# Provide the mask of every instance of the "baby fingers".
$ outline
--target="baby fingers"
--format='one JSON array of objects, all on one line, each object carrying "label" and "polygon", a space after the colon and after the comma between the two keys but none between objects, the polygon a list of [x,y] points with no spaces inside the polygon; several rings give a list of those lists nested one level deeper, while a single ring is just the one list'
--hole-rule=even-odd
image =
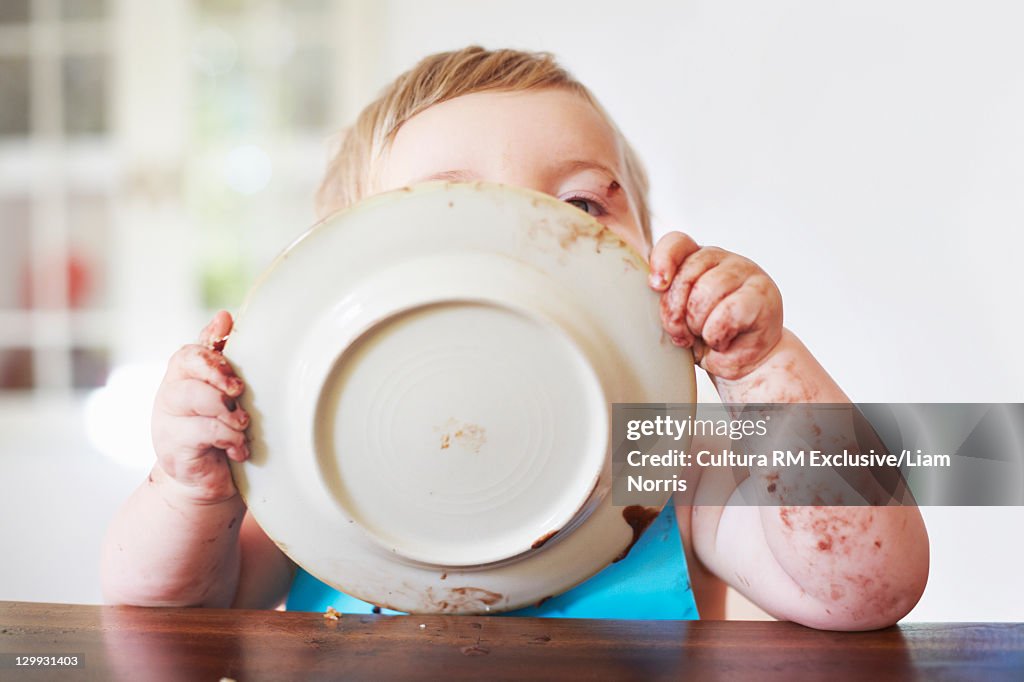
[{"label": "baby fingers", "polygon": [[708,314],[703,325],[701,336],[708,347],[717,352],[726,352],[738,335],[757,329],[781,329],[782,308],[779,298],[766,295],[766,289],[775,287],[766,277],[754,277],[746,278],[738,289],[721,299]]},{"label": "baby fingers", "polygon": [[192,344],[183,347],[172,356],[165,381],[192,379],[203,381],[233,398],[239,396],[244,390],[244,384],[235,374],[234,370],[223,355],[208,348]]},{"label": "baby fingers", "polygon": [[693,336],[704,336],[705,325],[710,315],[724,299],[741,288],[745,282],[756,270],[756,266],[745,259],[736,256],[723,260],[716,265],[705,270],[692,286],[686,303],[685,322]]},{"label": "baby fingers", "polygon": [[703,330],[703,339],[706,345],[714,351],[725,352],[737,335],[750,328],[755,321],[759,310],[758,302],[746,296],[746,292],[737,291],[720,302],[709,315]]},{"label": "baby fingers", "polygon": [[164,447],[164,454],[177,463],[193,461],[212,450],[222,450],[231,460],[242,461],[248,457],[249,452],[244,432],[233,428],[216,418],[208,417],[170,417],[158,423],[161,433],[154,433],[154,440],[162,443]]},{"label": "baby fingers", "polygon": [[689,235],[679,232],[670,232],[662,237],[651,251],[650,260],[650,275],[649,284],[656,291],[665,291],[669,286],[682,263],[700,248]]},{"label": "baby fingers", "polygon": [[207,326],[201,332],[199,338],[199,344],[219,352],[223,350],[225,342],[233,327],[233,321],[230,314],[223,310],[218,312]]},{"label": "baby fingers", "polygon": [[662,294],[661,303],[662,326],[678,345],[690,346],[699,334],[694,332],[687,323],[687,308],[692,289],[697,280],[709,270],[716,267],[728,253],[718,248],[707,247],[695,252],[683,262],[667,290]]},{"label": "baby fingers", "polygon": [[196,379],[185,379],[168,382],[157,397],[158,408],[174,416],[196,416],[216,418],[233,429],[244,430],[249,426],[249,416],[238,404],[236,399],[206,382]]}]

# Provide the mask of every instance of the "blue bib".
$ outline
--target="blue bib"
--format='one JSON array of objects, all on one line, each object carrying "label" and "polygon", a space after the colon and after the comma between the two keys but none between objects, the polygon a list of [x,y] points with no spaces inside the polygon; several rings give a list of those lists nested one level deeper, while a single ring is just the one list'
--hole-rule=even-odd
[{"label": "blue bib", "polygon": [[[624,559],[610,565],[583,583],[538,605],[500,614],[509,616],[610,619],[697,620],[699,616],[692,592],[673,504],[670,502],[642,536]],[[373,605],[338,591],[315,578],[300,568],[292,584],[286,606],[288,610],[321,612],[332,606],[341,613],[366,614],[373,612]],[[401,613],[382,608],[381,613],[396,614]]]}]

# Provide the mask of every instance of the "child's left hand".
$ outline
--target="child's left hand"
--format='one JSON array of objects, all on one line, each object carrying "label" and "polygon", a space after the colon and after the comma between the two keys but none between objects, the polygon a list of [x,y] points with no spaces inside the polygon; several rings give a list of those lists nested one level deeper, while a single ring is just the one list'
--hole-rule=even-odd
[{"label": "child's left hand", "polygon": [[652,289],[661,293],[661,324],[676,345],[693,349],[696,362],[713,376],[731,380],[745,377],[766,359],[782,337],[783,306],[780,292],[771,278],[755,263],[743,257],[716,247],[700,247],[688,236],[679,232],[671,232],[662,237],[654,247],[650,257],[651,273],[649,282]]}]

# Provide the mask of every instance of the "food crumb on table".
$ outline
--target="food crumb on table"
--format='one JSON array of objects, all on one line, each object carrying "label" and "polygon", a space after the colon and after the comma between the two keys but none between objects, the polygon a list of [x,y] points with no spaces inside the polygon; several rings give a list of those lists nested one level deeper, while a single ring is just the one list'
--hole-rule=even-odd
[{"label": "food crumb on table", "polygon": [[326,610],[323,615],[324,618],[330,620],[335,621],[339,620],[342,614],[336,610],[333,606],[328,606]]}]

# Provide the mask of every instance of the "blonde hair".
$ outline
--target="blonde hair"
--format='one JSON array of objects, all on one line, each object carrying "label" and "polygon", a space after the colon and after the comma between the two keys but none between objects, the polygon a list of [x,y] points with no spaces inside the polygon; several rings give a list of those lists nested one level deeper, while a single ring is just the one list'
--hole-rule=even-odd
[{"label": "blonde hair", "polygon": [[651,239],[649,207],[647,200],[649,185],[646,173],[635,152],[590,91],[561,67],[550,53],[504,49],[490,51],[478,46],[471,46],[460,50],[440,53],[426,57],[387,86],[377,99],[364,108],[353,125],[343,131],[316,197],[317,214],[322,217],[353,204],[369,194],[374,162],[379,159],[402,125],[417,114],[434,105],[464,95],[486,91],[517,91],[546,88],[561,88],[579,95],[592,105],[612,128],[620,143],[623,159],[623,185],[632,201],[645,238]]}]

